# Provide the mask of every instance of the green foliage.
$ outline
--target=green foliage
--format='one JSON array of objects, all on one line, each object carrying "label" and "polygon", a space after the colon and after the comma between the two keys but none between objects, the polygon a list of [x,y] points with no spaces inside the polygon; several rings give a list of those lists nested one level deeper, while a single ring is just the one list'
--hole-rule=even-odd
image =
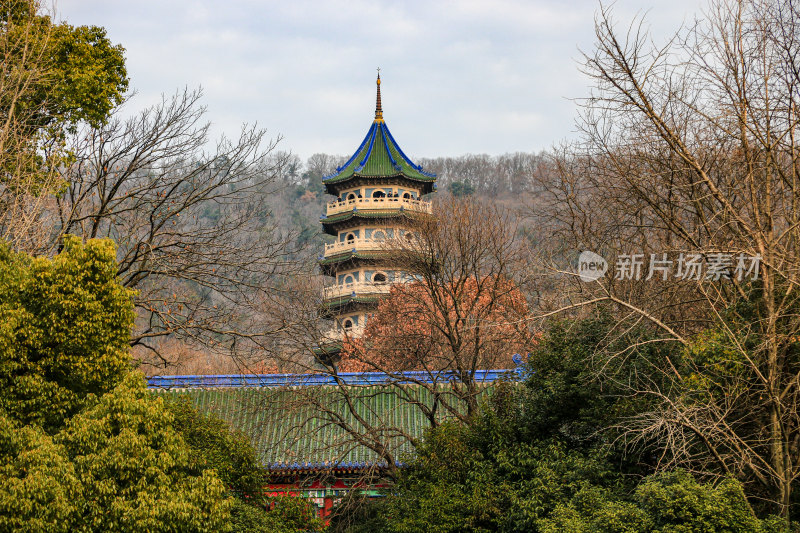
[{"label": "green foliage", "polygon": [[100,532],[105,531],[135,532],[142,531],[162,532],[218,531],[228,522],[231,500],[225,497],[226,488],[211,470],[196,474],[191,469],[191,450],[172,427],[173,419],[161,400],[148,392],[143,376],[132,372],[119,385],[69,421],[61,432],[50,438],[33,425],[15,430],[8,419],[0,426],[3,454],[0,481],[0,530],[28,529],[29,524],[40,526],[42,531]]},{"label": "green foliage", "polygon": [[[527,368],[525,411],[521,424],[526,425],[530,438],[542,439],[557,438],[573,448],[588,448],[605,445],[610,439],[605,429],[626,416],[647,408],[647,398],[630,398],[625,386],[630,375],[647,376],[656,383],[660,378],[659,367],[667,357],[677,357],[678,343],[646,343],[654,337],[651,332],[641,327],[626,329],[622,332],[616,332],[616,321],[603,312],[595,316],[576,321],[555,322],[543,335],[529,357]],[[631,461],[640,461],[641,457],[632,457]]]},{"label": "green foliage", "polygon": [[[311,503],[303,498],[285,496],[284,497],[266,498],[257,506],[246,503],[240,500],[236,500],[232,512],[232,533],[278,533],[315,532],[324,530],[323,522],[316,517],[316,513]],[[265,506],[271,509],[265,512]]]},{"label": "green foliage", "polygon": [[175,420],[160,399],[148,391],[142,375],[130,372],[129,338],[133,320],[132,293],[117,283],[114,245],[109,241],[90,241],[84,245],[78,238],[66,237],[63,251],[53,259],[28,257],[0,245],[0,477],[0,531],[94,532],[109,531],[220,531],[229,525],[230,496],[213,469],[199,470],[192,450],[173,426]]},{"label": "green foliage", "polygon": [[[746,357],[753,355],[747,346],[753,342],[745,338],[733,338],[726,332],[715,330],[706,330],[694,338],[683,354],[682,379],[680,385],[680,399],[687,405],[705,405],[717,395],[723,395],[744,400],[738,404],[744,409],[749,409],[761,402],[752,402],[750,382],[756,378],[753,367],[747,364]],[[740,421],[745,418],[737,417]],[[744,351],[737,347],[744,347]]]},{"label": "green foliage", "polygon": [[227,422],[197,410],[189,400],[178,396],[167,399],[166,405],[174,419],[172,427],[181,434],[183,439],[192,451],[191,458],[192,468],[198,472],[213,469],[226,486],[239,497],[245,499],[257,497],[264,485],[264,478],[254,449],[249,439],[243,434],[234,432]]},{"label": "green foliage", "polygon": [[287,496],[266,498],[266,503],[270,510],[268,514],[268,519],[274,523],[276,528],[282,528],[288,531],[296,532],[297,531],[309,532],[322,531],[324,528],[322,521],[317,518],[315,508],[311,502],[302,498]]},{"label": "green foliage", "polygon": [[[719,475],[731,474],[744,483],[745,491],[759,514],[784,510],[792,517],[797,517],[800,500],[786,471],[774,464],[792,464],[791,451],[797,438],[794,434],[797,398],[793,395],[800,370],[800,344],[793,319],[800,310],[796,302],[785,301],[788,309],[775,320],[774,329],[767,333],[759,324],[764,290],[757,281],[744,287],[744,296],[721,310],[719,322],[713,327],[694,335],[677,360],[681,378],[672,385],[669,398],[661,407],[662,412],[681,412],[685,417],[685,426],[694,428],[679,446],[698,469]],[[780,509],[774,504],[782,499],[780,484],[787,482],[792,494],[786,499],[787,509]],[[781,446],[764,432],[774,431],[773,420],[779,420]],[[754,464],[772,464],[765,476]],[[775,291],[783,294],[786,289],[780,281]]]},{"label": "green foliage", "polygon": [[527,366],[526,390],[528,410],[523,421],[532,436],[541,439],[556,437],[569,441],[573,446],[592,444],[596,439],[598,430],[604,427],[613,414],[614,398],[610,391],[602,389],[593,370],[592,359],[604,341],[609,328],[607,321],[602,318],[593,318],[578,323],[556,322],[540,339],[534,351],[530,354]]},{"label": "green foliage", "polygon": [[0,531],[20,531],[57,533],[70,531],[70,526],[78,521],[78,503],[83,497],[82,486],[74,465],[68,457],[63,445],[57,444],[37,426],[20,426],[3,414],[0,418]]},{"label": "green foliage", "polygon": [[[627,398],[618,384],[632,373],[649,373],[668,357],[680,359],[678,346],[645,342],[653,337],[646,329],[627,328],[617,333],[613,321],[601,314],[581,321],[556,323],[543,335],[530,357],[525,385],[496,385],[490,401],[469,425],[445,424],[429,432],[393,488],[381,500],[349,506],[358,510],[335,518],[332,526],[338,531],[510,532],[514,531],[639,533],[728,532],[786,532],[786,524],[776,517],[758,520],[738,481],[726,478],[717,485],[702,484],[683,471],[655,474],[647,464],[647,447],[635,454],[618,449],[606,428],[640,409],[650,407],[641,400]],[[597,374],[597,365],[604,365],[604,375]]]},{"label": "green foliage", "polygon": [[733,479],[725,479],[718,486],[702,485],[685,471],[676,471],[653,476],[647,479],[636,488],[635,499],[637,504],[654,518],[653,522],[660,532],[672,532],[687,531],[686,525],[691,524],[694,530],[713,532],[722,531],[738,532],[757,531],[761,528],[745,498],[741,485]]},{"label": "green foliage", "polygon": [[5,107],[15,106],[24,116],[23,122],[31,136],[39,128],[49,127],[54,130],[64,126],[71,128],[81,121],[96,127],[105,121],[111,109],[122,102],[128,83],[122,46],[110,43],[104,28],[93,26],[74,27],[66,23],[54,24],[48,15],[43,14],[40,3],[35,0],[14,0],[0,14],[0,21],[3,25],[0,36],[6,43],[4,47],[13,53],[5,59],[19,64],[19,69],[31,71],[26,78],[29,82],[22,92],[16,93],[13,103],[0,94],[0,99]]},{"label": "green foliage", "polygon": [[[712,533],[777,532],[788,531],[785,523],[773,516],[764,521],[756,518],[739,482],[727,478],[716,486],[699,483],[690,475],[682,471],[651,475],[637,485],[621,476],[613,462],[598,449],[591,451],[572,450],[557,440],[535,443],[518,440],[519,435],[491,412],[473,426],[446,424],[428,434],[416,457],[384,499],[370,504],[357,515],[339,519],[333,524],[369,521],[369,531],[401,532],[428,531],[437,533],[511,531],[638,533]],[[366,531],[354,525],[339,530]]]},{"label": "green foliage", "polygon": [[106,122],[112,109],[122,103],[128,84],[122,46],[111,44],[103,28],[95,26],[74,27],[65,23],[54,24],[40,0],[5,0],[0,11],[0,76],[4,82],[0,86],[0,112],[5,125],[0,134],[0,183],[4,185],[3,196],[55,194],[66,185],[59,172],[73,163],[74,155],[66,147],[68,133],[75,133],[81,123],[96,127]]},{"label": "green foliage", "polygon": [[190,449],[189,470],[196,475],[214,471],[235,498],[231,512],[230,527],[233,532],[253,532],[276,533],[302,531],[320,531],[323,524],[317,518],[313,506],[305,499],[292,497],[270,498],[262,496],[266,480],[252,444],[246,436],[233,430],[226,422],[196,409],[188,399],[179,397],[168,397],[165,405],[173,417],[172,427],[179,433]]},{"label": "green foliage", "polygon": [[[425,530],[438,533],[462,531],[533,531],[539,519],[546,516],[560,503],[566,502],[581,489],[593,483],[616,485],[617,477],[601,456],[568,450],[560,443],[530,443],[518,439],[519,433],[492,414],[486,414],[472,426],[446,424],[430,432],[415,457],[386,498],[374,504],[384,521],[372,526],[375,530],[406,532]],[[375,510],[365,510],[374,515]]]},{"label": "green foliage", "polygon": [[591,487],[575,495],[569,504],[559,506],[550,517],[541,521],[540,526],[541,533],[554,533],[563,531],[617,533],[734,533],[780,532],[788,530],[787,524],[776,517],[760,520],[755,517],[744,495],[741,484],[732,479],[725,479],[716,486],[700,483],[689,474],[680,470],[651,476],[642,481],[631,498],[621,498],[596,487]]},{"label": "green foliage", "polygon": [[80,26],[76,27],[66,24],[61,24],[54,27],[52,47],[52,65],[50,77],[54,82],[50,93],[47,98],[51,101],[51,119],[73,124],[84,121],[95,127],[104,123],[113,107],[122,103],[128,84],[127,74],[124,61],[124,48],[119,45],[113,45],[108,38],[104,28],[96,26]]},{"label": "green foliage", "polygon": [[567,505],[563,503],[556,507],[550,517],[541,520],[537,525],[540,533],[553,533],[567,531],[578,533],[638,533],[644,531],[652,531],[653,526],[651,517],[645,512],[630,502],[620,501],[602,487],[589,486],[577,493]]},{"label": "green foliage", "polygon": [[11,418],[24,424],[35,423],[51,432],[61,427],[64,421],[80,410],[92,397],[112,389],[129,368],[129,337],[133,322],[132,292],[116,283],[115,245],[105,240],[91,241],[84,245],[76,237],[66,237],[62,252],[53,259],[42,258],[32,259],[25,255],[12,252],[6,244],[0,244],[0,406]]},{"label": "green foliage", "polygon": [[227,519],[230,501],[224,497],[225,487],[212,471],[191,476],[191,450],[172,426],[173,419],[160,398],[155,398],[147,391],[145,382],[141,374],[131,373],[114,391],[103,396],[98,403],[74,417],[54,440],[64,445],[84,486],[84,500],[81,509],[81,520],[95,531],[216,531]]},{"label": "green foliage", "polygon": [[269,514],[263,508],[249,504],[239,499],[235,499],[231,511],[231,527],[230,531],[233,533],[282,533],[287,530],[276,524],[270,519]]},{"label": "green foliage", "polygon": [[449,183],[447,187],[448,191],[455,197],[461,197],[473,195],[475,191],[475,188],[469,179],[462,181],[454,181]]}]

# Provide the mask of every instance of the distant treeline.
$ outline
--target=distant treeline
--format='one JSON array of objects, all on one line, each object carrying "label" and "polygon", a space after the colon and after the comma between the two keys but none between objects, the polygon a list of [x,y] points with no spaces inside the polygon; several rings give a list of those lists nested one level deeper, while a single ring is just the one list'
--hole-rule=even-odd
[{"label": "distant treeline", "polygon": [[[518,152],[494,156],[483,154],[467,154],[455,157],[421,158],[413,161],[423,166],[423,170],[437,174],[437,186],[440,191],[447,190],[495,196],[515,195],[530,191],[532,186],[531,176],[547,161],[548,154],[544,152],[536,153],[527,153]],[[314,192],[322,192],[322,177],[335,171],[337,166],[345,162],[347,157],[319,153],[312,155],[305,163],[296,155],[288,156],[284,172],[284,179]]]}]

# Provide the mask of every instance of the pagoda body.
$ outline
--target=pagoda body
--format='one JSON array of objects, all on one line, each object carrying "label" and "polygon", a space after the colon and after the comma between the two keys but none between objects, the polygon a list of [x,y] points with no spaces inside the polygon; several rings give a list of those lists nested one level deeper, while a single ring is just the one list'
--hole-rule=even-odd
[{"label": "pagoda body", "polygon": [[435,175],[424,171],[406,156],[391,134],[383,118],[380,87],[381,80],[378,75],[375,117],[363,141],[349,160],[334,173],[322,179],[327,193],[336,198],[326,205],[326,214],[320,218],[324,232],[335,237],[335,242],[326,245],[319,262],[323,274],[332,278],[333,282],[324,292],[324,306],[326,316],[334,319],[336,328],[327,335],[333,340],[341,340],[345,335],[358,336],[362,331],[370,314],[376,309],[379,299],[388,293],[392,284],[407,281],[412,278],[398,266],[396,256],[393,262],[391,244],[395,239],[410,238],[409,222],[416,217],[432,215],[431,203],[423,197],[435,190]]}]

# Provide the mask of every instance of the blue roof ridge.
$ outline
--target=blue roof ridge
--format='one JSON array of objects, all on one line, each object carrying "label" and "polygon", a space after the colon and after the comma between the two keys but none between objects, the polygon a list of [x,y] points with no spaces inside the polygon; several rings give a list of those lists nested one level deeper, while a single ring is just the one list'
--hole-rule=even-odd
[{"label": "blue roof ridge", "polygon": [[[240,374],[148,376],[148,388],[155,389],[220,388],[235,387],[298,387],[345,384],[351,386],[384,385],[403,383],[411,384],[418,383],[435,383],[451,381],[458,378],[458,372],[450,370],[437,372],[419,371],[406,371],[393,373],[377,372],[354,372],[333,374],[321,373],[293,374]],[[515,369],[491,369],[475,370],[474,379],[479,382],[491,382],[508,377],[520,377],[522,373],[521,363],[516,363],[520,365]]]}]

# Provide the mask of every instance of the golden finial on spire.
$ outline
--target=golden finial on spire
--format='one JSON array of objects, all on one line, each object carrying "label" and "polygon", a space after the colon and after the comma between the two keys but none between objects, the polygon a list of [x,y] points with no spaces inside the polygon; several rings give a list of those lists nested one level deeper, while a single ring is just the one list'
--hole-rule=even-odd
[{"label": "golden finial on spire", "polygon": [[375,116],[375,121],[383,121],[381,100],[380,83],[381,83],[380,76],[380,69],[378,66],[377,72],[378,70],[377,83],[376,81],[377,87],[376,109]]}]

